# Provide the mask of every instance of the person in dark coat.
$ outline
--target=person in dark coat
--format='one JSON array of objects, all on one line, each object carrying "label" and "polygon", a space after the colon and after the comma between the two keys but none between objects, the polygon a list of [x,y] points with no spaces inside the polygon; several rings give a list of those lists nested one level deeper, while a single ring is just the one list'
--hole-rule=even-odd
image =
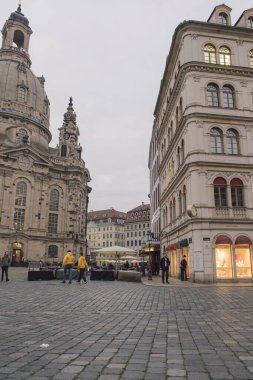
[{"label": "person in dark coat", "polygon": [[187,264],[186,255],[183,255],[183,259],[182,259],[180,264],[181,276],[181,281],[185,281],[187,280],[186,273]]},{"label": "person in dark coat", "polygon": [[4,254],[4,255],[1,260],[2,273],[1,277],[1,281],[3,281],[4,277],[4,273],[5,274],[6,282],[10,281],[9,280],[8,275],[8,269],[10,265],[10,259],[6,251]]},{"label": "person in dark coat", "polygon": [[169,283],[168,279],[169,275],[170,260],[169,259],[166,254],[165,254],[160,261],[160,267],[162,271],[162,282],[164,283],[166,278],[166,283]]}]

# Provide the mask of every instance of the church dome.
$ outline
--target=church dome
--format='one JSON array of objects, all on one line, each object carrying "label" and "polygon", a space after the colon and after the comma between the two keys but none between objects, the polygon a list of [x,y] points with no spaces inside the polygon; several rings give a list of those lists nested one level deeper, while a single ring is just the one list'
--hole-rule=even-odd
[{"label": "church dome", "polygon": [[17,11],[11,13],[11,14],[9,18],[9,20],[16,21],[21,23],[27,26],[29,25],[29,20],[24,16],[25,15],[21,13],[21,7],[19,6],[17,10]]}]

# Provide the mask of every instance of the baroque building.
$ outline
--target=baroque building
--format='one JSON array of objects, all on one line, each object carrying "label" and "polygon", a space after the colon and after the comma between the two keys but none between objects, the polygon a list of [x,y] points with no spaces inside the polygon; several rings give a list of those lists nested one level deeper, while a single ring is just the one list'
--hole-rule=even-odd
[{"label": "baroque building", "polygon": [[[215,7],[207,22],[193,21],[184,21],[175,29],[154,112],[155,118],[150,146],[149,165],[151,182],[150,187],[152,216],[160,209],[161,229],[161,251],[169,253],[171,261],[171,276],[179,277],[181,257],[185,254],[188,262],[188,276],[191,281],[202,282],[233,281],[252,281],[253,203],[253,36],[253,8],[245,11],[234,25],[231,24],[231,8],[223,4]],[[155,193],[159,181],[159,208],[156,204]]]},{"label": "baroque building", "polygon": [[79,131],[71,97],[64,119],[63,124],[59,131],[59,144],[54,148],[49,146],[52,137],[50,130],[50,104],[44,88],[45,80],[43,76],[37,78],[31,70],[31,60],[29,54],[29,42],[32,32],[27,18],[22,14],[20,4],[17,11],[13,12],[5,23],[2,30],[2,46],[0,50],[0,209],[0,252],[8,251],[14,265],[28,260],[61,261],[67,249],[71,249],[76,254],[86,246],[86,220],[88,201],[90,175],[81,156],[82,149],[78,141]]},{"label": "baroque building", "polygon": [[125,227],[125,238],[126,246],[136,251],[137,253],[140,252],[144,243],[144,238],[150,230],[150,205],[142,203],[142,204],[127,212],[126,216]]}]

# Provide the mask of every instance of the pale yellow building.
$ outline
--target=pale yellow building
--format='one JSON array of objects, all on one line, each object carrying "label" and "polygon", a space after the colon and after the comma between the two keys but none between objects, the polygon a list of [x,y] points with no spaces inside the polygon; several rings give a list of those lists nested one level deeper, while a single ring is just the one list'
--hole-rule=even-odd
[{"label": "pale yellow building", "polygon": [[44,88],[45,80],[43,76],[37,77],[31,70],[31,60],[29,54],[29,43],[32,32],[27,18],[23,15],[19,6],[18,10],[12,13],[4,25],[2,31],[2,46],[0,50],[0,200],[0,252],[7,251],[12,258],[12,263],[17,265],[25,261],[36,260],[51,261],[61,261],[67,249],[72,249],[75,254],[85,247],[86,239],[86,218],[88,199],[90,175],[81,156],[82,149],[78,142],[79,131],[71,97],[62,125],[59,129],[59,144],[54,148],[49,146],[52,136],[50,130],[50,103]]},{"label": "pale yellow building", "polygon": [[180,271],[180,261],[185,253],[188,263],[188,276],[191,281],[202,282],[233,281],[252,281],[253,276],[252,255],[253,229],[253,60],[253,8],[244,11],[238,21],[232,26],[231,19],[231,8],[223,4],[214,9],[207,22],[193,21],[183,21],[175,30],[166,64],[154,113],[155,118],[150,146],[149,166],[150,174],[151,213],[154,223],[160,213],[161,227],[161,251],[169,253],[171,260],[171,275],[178,278]]}]

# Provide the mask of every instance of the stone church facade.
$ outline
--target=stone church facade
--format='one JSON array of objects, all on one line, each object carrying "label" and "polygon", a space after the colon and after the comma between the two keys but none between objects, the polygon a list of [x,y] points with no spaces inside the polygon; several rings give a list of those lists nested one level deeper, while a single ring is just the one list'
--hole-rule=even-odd
[{"label": "stone church facade", "polygon": [[0,50],[0,227],[0,254],[7,250],[11,258],[13,265],[32,260],[42,260],[46,262],[61,262],[67,249],[71,249],[76,254],[85,249],[87,243],[86,236],[86,229],[88,198],[91,189],[88,185],[90,175],[81,156],[82,148],[78,142],[79,131],[71,97],[63,119],[63,125],[59,129],[59,144],[54,148],[49,146],[52,137],[50,130],[50,104],[44,88],[45,77],[36,77],[31,70],[31,62],[29,54],[29,42],[32,32],[27,18],[22,14],[20,5],[16,12],[11,13],[2,30],[2,46]]}]

